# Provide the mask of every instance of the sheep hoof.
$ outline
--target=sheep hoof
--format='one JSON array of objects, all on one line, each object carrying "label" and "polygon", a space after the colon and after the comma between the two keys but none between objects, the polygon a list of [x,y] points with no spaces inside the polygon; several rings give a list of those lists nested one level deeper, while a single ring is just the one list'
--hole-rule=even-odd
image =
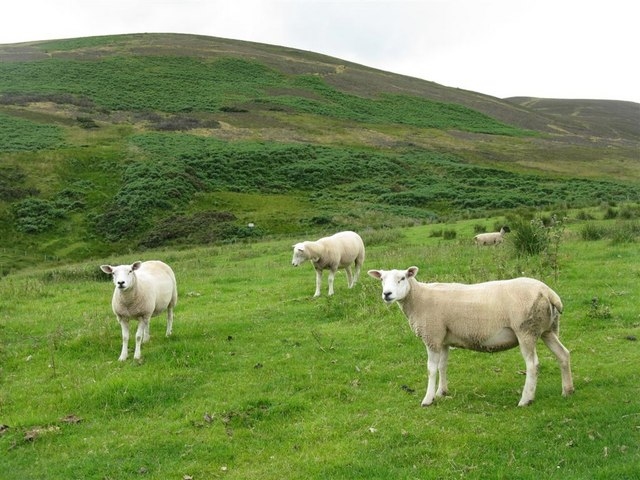
[{"label": "sheep hoof", "polygon": [[565,397],[572,395],[574,392],[575,391],[573,387],[570,388],[565,390],[564,390],[562,394]]},{"label": "sheep hoof", "polygon": [[122,362],[127,360],[127,356],[120,356],[118,359],[118,361]]},{"label": "sheep hoof", "polygon": [[428,407],[432,405],[433,403],[433,399],[429,401],[423,400],[421,404],[422,407]]},{"label": "sheep hoof", "polygon": [[519,408],[520,407],[523,407],[531,405],[533,403],[533,399],[529,400],[526,401],[522,400],[518,403]]}]

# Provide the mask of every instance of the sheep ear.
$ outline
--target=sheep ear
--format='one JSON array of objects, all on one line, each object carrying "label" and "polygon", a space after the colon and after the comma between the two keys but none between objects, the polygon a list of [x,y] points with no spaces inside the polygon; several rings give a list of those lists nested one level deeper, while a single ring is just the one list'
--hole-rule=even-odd
[{"label": "sheep ear", "polygon": [[378,270],[369,270],[368,273],[371,277],[379,279],[381,279],[382,275],[382,272]]},{"label": "sheep ear", "polygon": [[411,266],[407,271],[407,277],[415,277],[417,274],[419,269],[415,266]]},{"label": "sheep ear", "polygon": [[108,274],[112,274],[113,272],[113,268],[109,265],[101,265],[100,268],[104,273]]},{"label": "sheep ear", "polygon": [[137,261],[133,263],[131,267],[131,270],[134,271],[140,268],[140,267],[142,263],[141,261]]}]

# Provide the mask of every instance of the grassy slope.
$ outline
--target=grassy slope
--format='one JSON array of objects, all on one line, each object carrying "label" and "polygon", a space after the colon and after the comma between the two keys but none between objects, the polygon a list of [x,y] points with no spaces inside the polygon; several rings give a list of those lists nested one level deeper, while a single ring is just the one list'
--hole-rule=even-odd
[{"label": "grassy slope", "polygon": [[[635,294],[640,272],[636,245],[580,241],[581,222],[572,224],[561,245],[558,278],[540,258],[515,258],[508,247],[478,250],[469,244],[474,221],[447,225],[461,240],[447,241],[431,236],[437,226],[367,233],[368,256],[365,268],[400,268],[418,264],[422,281],[478,281],[524,274],[543,279],[561,294],[565,306],[560,335],[571,352],[576,395],[562,399],[558,369],[551,354],[539,344],[541,367],[536,403],[526,409],[515,407],[524,381],[522,358],[517,350],[491,355],[453,350],[450,363],[451,396],[428,409],[420,408],[426,377],[424,346],[411,333],[398,307],[384,307],[377,282],[364,275],[353,290],[346,290],[344,275],[337,276],[335,297],[312,300],[313,274],[309,264],[294,270],[290,266],[290,241],[273,241],[155,253],[175,267],[180,297],[172,339],[163,338],[164,317],[153,320],[151,342],[143,347],[143,362],[116,362],[121,336],[109,307],[112,285],[97,269],[99,261],[51,270],[36,269],[0,279],[0,422],[10,428],[0,435],[0,477],[32,478],[275,478],[462,478],[562,476],[566,478],[633,478],[640,460],[638,420],[637,343],[626,338],[640,334]],[[137,254],[103,260],[114,263],[136,260]]]},{"label": "grassy slope", "polygon": [[[228,240],[247,234],[242,228],[249,220],[263,227],[252,234],[264,236],[317,231],[328,224],[335,228],[409,224],[524,205],[563,203],[578,206],[585,200],[571,199],[567,192],[581,191],[584,199],[612,202],[636,198],[640,168],[637,139],[627,119],[630,110],[608,110],[607,104],[598,103],[597,117],[546,106],[530,108],[412,78],[395,75],[320,55],[273,46],[186,35],[125,35],[0,46],[0,94],[1,177],[14,179],[5,185],[0,180],[0,218],[1,234],[0,269],[3,273],[39,262],[75,260],[150,245],[149,236],[159,239],[150,224],[168,224],[177,217],[184,229],[197,222],[197,215],[213,209],[230,211],[236,218],[234,225],[207,237],[203,232],[172,232],[189,243]],[[359,171],[337,189],[314,185],[314,180],[331,178],[313,166],[298,164],[295,174],[310,179],[305,186],[298,180],[265,178],[271,191],[246,182],[261,160],[261,175],[269,175],[269,152],[292,145],[313,145],[334,149],[324,159],[347,168],[351,157],[367,156],[386,165],[375,173]],[[131,193],[126,170],[133,164],[165,162],[210,156],[210,163],[200,167],[195,183],[190,170],[178,175],[191,181],[182,191],[168,191],[158,184],[148,183],[145,189],[165,196],[143,211]],[[24,229],[46,226],[40,234],[17,231],[15,202],[29,193],[65,212],[51,211],[46,223],[26,214]],[[157,149],[157,130],[186,128],[193,142],[165,151]],[[225,186],[212,177],[202,184],[199,178],[216,171],[216,149],[225,148],[235,163]],[[475,186],[474,177],[486,177],[482,170],[467,169],[468,179],[462,179],[457,163],[489,166],[513,175],[504,185],[503,178]],[[149,224],[139,226],[121,207],[124,197]],[[401,156],[411,154],[413,165],[406,175],[386,175],[386,166],[405,168],[408,161]],[[625,128],[612,135],[603,118],[623,120]],[[536,185],[552,194],[532,188],[509,195],[512,185]],[[109,238],[110,232],[123,231],[118,225],[128,226],[122,239]],[[586,190],[576,186],[576,177],[591,182]],[[164,169],[158,174],[168,179],[177,172]],[[192,147],[204,138],[210,147]],[[108,219],[97,229],[96,219]]]}]

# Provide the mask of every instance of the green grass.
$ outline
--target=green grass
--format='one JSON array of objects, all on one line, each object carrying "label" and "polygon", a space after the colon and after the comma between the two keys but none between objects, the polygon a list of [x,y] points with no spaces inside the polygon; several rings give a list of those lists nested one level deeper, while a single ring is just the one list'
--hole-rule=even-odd
[{"label": "green grass", "polygon": [[[542,257],[518,257],[508,242],[498,248],[477,249],[470,241],[476,220],[443,226],[458,233],[453,241],[430,235],[438,226],[362,232],[368,248],[365,269],[420,266],[419,279],[473,282],[525,274],[547,281],[561,296],[566,307],[561,322],[561,339],[571,351],[576,395],[563,399],[558,366],[542,342],[539,346],[541,369],[535,403],[528,408],[517,408],[524,365],[518,349],[491,355],[455,349],[450,357],[450,396],[428,409],[419,407],[426,383],[426,355],[421,341],[414,337],[397,306],[386,307],[380,299],[379,283],[364,274],[354,289],[348,291],[344,274],[337,275],[335,297],[326,298],[326,277],[322,298],[313,300],[314,276],[311,266],[290,267],[290,239],[111,257],[52,269],[32,269],[3,277],[0,283],[0,421],[10,427],[0,435],[0,478],[222,478],[397,479],[458,477],[463,478],[635,478],[640,460],[640,424],[637,341],[640,328],[635,291],[640,278],[638,244],[581,240],[582,221],[569,224],[560,248],[557,272]],[[110,309],[111,283],[98,269],[99,263],[126,263],[142,258],[161,258],[175,267],[180,295],[172,339],[163,338],[165,316],[153,319],[151,342],[143,346],[143,362],[118,362],[121,332]],[[593,316],[593,297],[609,309],[610,316]]]}]

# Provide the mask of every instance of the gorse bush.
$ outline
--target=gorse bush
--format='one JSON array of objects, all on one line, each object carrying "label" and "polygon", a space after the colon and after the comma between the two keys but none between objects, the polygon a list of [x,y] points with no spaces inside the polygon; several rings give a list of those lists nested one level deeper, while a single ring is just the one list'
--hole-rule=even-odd
[{"label": "gorse bush", "polygon": [[180,205],[186,204],[193,196],[197,190],[198,180],[194,177],[190,176],[182,164],[165,161],[132,163],[126,167],[123,177],[123,186],[116,194],[110,204],[106,206],[104,213],[95,217],[94,222],[96,231],[112,241],[126,238],[131,238],[138,235],[148,227],[154,213],[160,210],[170,212]]},{"label": "gorse bush", "polygon": [[170,245],[176,241],[194,244],[205,244],[225,241],[240,236],[247,235],[233,223],[237,218],[231,212],[201,212],[190,216],[180,215],[173,215],[158,222],[148,231],[140,242],[141,246],[149,248]]},{"label": "gorse bush", "polygon": [[63,209],[59,208],[52,202],[37,198],[29,198],[13,204],[13,212],[16,222],[16,228],[20,231],[24,233],[36,234],[44,232],[53,228],[57,220],[65,217],[66,213]]},{"label": "gorse bush", "polygon": [[61,128],[53,125],[45,125],[18,118],[5,115],[0,113],[0,152],[34,151],[61,147],[63,144],[63,132]]}]

